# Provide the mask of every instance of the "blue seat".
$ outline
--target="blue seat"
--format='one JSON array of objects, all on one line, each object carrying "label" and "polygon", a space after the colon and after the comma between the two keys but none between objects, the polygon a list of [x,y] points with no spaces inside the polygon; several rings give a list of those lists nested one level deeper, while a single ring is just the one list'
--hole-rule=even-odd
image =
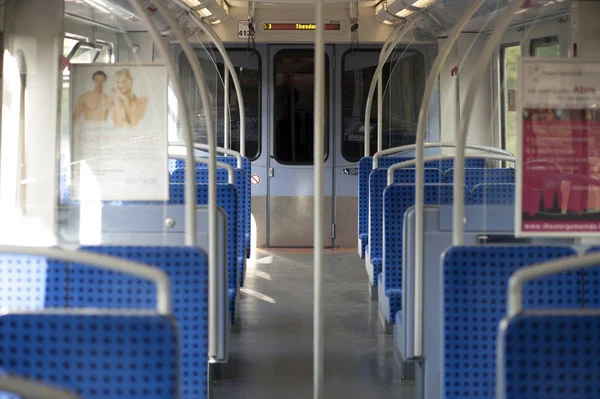
[{"label": "blue seat", "polygon": [[[5,254],[0,256],[0,278],[10,280],[14,290],[0,290],[0,304],[8,309],[79,308],[122,309],[156,309],[156,286],[149,281],[137,277],[85,265],[29,256]],[[207,376],[208,344],[208,259],[203,251],[194,247],[148,247],[134,246],[116,247],[82,247],[84,251],[93,252],[137,262],[155,267],[165,272],[171,281],[171,295],[173,302],[173,315],[181,329],[180,368],[182,373],[181,384],[181,398],[188,399],[206,397],[206,379],[199,376]],[[29,284],[29,292],[22,288]],[[31,276],[40,276],[32,281]]]},{"label": "blue seat", "polygon": [[[424,375],[425,399],[439,399],[438,393],[442,392],[443,399],[463,399],[467,397],[494,399],[495,395],[495,354],[498,324],[506,312],[506,293],[510,276],[519,268],[563,257],[576,255],[571,247],[531,246],[466,246],[449,248],[442,260],[443,276],[441,312],[440,316],[444,326],[441,331],[425,331],[424,335],[431,334],[437,337],[434,345],[424,345],[425,369]],[[562,273],[531,282],[524,288],[524,305],[526,309],[548,309],[580,307],[582,294],[581,273]],[[441,381],[441,390],[435,389],[436,382]],[[443,352],[440,356],[432,351]]]},{"label": "blue seat", "polygon": [[177,323],[169,316],[146,315],[60,314],[45,313],[21,314],[16,313],[0,316],[0,368],[36,381],[69,389],[87,399],[125,398],[130,399],[179,399],[179,375],[178,358],[180,353]]},{"label": "blue seat", "polygon": [[358,200],[358,222],[359,254],[362,260],[365,258],[365,253],[368,243],[368,211],[369,203],[368,199],[369,187],[369,176],[372,170],[372,157],[363,157],[359,162]]},{"label": "blue seat", "polygon": [[[515,169],[509,168],[476,168],[468,166],[465,170],[465,183],[468,187],[472,188],[478,184],[483,183],[515,183]],[[454,168],[451,168],[444,173],[444,182],[451,183],[454,181]]]},{"label": "blue seat", "polygon": [[[382,231],[383,225],[383,201],[384,191],[388,184],[387,169],[376,169],[371,172],[369,179],[369,259],[365,262],[370,284],[373,287],[377,286],[378,276],[382,272],[383,246],[383,235]],[[395,172],[394,177],[396,183],[415,183],[415,169],[400,169]],[[425,183],[441,183],[441,173],[439,169],[425,169]]]},{"label": "blue seat", "polygon": [[[246,258],[250,258],[251,242],[251,175],[252,173],[250,160],[246,157],[242,157],[242,169],[244,172],[244,189],[245,216],[244,220],[245,228],[245,241],[244,243],[246,252],[245,254]],[[226,156],[217,156],[217,161],[226,163],[237,169],[237,161],[236,157]],[[169,162],[169,169],[171,172],[177,169],[185,167],[185,162],[182,160],[177,160],[171,159]],[[202,168],[206,168],[206,164],[197,164],[197,167]],[[238,179],[236,175],[236,181]],[[243,276],[242,278],[242,284],[243,282]]]},{"label": "blue seat", "polygon": [[[359,176],[358,199],[358,225],[359,253],[362,259],[365,259],[367,248],[369,241],[369,176],[373,169],[373,161],[372,157],[363,157],[359,162]],[[391,156],[378,158],[378,168],[385,169],[394,164],[410,160],[415,158],[409,157],[398,157]],[[424,163],[426,168],[440,169],[444,173],[453,167],[454,160],[443,160],[441,161],[433,161]],[[468,168],[481,168],[485,167],[485,160],[476,158],[469,158],[465,161]]]},{"label": "blue seat", "polygon": [[541,314],[527,312],[501,323],[498,333],[499,337],[498,380],[497,399],[591,399],[600,397],[600,364],[599,360],[600,348],[600,314]]},{"label": "blue seat", "polygon": [[[235,323],[236,305],[236,300],[240,285],[238,269],[239,262],[238,261],[240,255],[242,255],[242,246],[237,244],[243,239],[243,232],[238,232],[238,203],[237,190],[234,185],[226,184],[217,184],[217,200],[218,206],[224,209],[227,215],[227,250],[228,276],[230,295],[229,305],[230,309],[232,323]],[[185,184],[170,184],[170,204],[184,204]],[[208,184],[197,184],[197,203],[204,205],[208,203]]]},{"label": "blue seat", "polygon": [[[238,169],[234,169],[235,186],[238,194],[238,214],[237,218],[238,240],[238,250],[237,257],[238,271],[240,282],[240,286],[243,286],[245,271],[245,240],[244,236],[246,212],[245,205],[246,200],[245,195],[245,188],[244,171]],[[185,177],[185,169],[181,168],[172,172],[171,179],[171,183],[176,183],[183,184]],[[208,168],[197,168],[197,183],[201,184],[208,181]],[[217,183],[228,184],[228,177],[227,172],[223,169],[217,169]]]},{"label": "blue seat", "polygon": [[481,183],[474,186],[471,191],[470,196],[472,204],[491,205],[515,205],[515,184],[507,184],[495,183],[491,184]]},{"label": "blue seat", "polygon": [[[391,324],[395,324],[395,314],[402,309],[402,285],[403,247],[405,240],[403,234],[405,214],[408,209],[415,205],[415,184],[393,184],[386,188],[383,195],[383,267],[381,275],[381,284],[378,288],[379,292],[379,306],[381,318]],[[426,184],[424,202],[427,205],[452,204],[453,198],[453,186],[449,184]]]},{"label": "blue seat", "polygon": [[[181,329],[181,362],[182,382],[181,399],[190,399],[207,396],[206,379],[201,376],[207,376],[208,347],[208,258],[204,252],[194,247],[83,247],[85,251],[94,252],[146,264],[163,270],[168,276],[171,282],[173,305],[173,315]],[[125,308],[145,307],[154,309],[156,295],[153,291],[149,291],[140,280],[109,272],[71,265],[70,270],[70,307],[105,307],[107,300],[113,301],[110,307]],[[84,282],[81,287],[76,283],[76,279]],[[107,290],[114,290],[113,295],[107,295]],[[74,292],[78,287],[86,291],[78,290]]]}]

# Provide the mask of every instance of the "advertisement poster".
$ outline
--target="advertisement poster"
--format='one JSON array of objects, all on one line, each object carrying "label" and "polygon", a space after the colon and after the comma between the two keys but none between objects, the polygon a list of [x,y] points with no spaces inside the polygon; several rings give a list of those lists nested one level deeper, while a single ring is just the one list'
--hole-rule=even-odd
[{"label": "advertisement poster", "polygon": [[518,99],[519,119],[519,148],[517,174],[516,230],[518,236],[596,236],[600,234],[600,61],[580,59],[544,59],[524,58],[520,62]]},{"label": "advertisement poster", "polygon": [[168,200],[169,194],[167,122],[167,69],[161,65],[88,64],[84,65],[74,64],[71,73],[71,114],[72,120],[71,139],[71,200],[90,201],[157,201]]}]

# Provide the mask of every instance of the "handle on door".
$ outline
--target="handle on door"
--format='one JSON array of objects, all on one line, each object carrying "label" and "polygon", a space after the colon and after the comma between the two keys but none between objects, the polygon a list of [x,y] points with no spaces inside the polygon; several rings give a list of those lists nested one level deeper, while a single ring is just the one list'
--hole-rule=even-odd
[{"label": "handle on door", "polygon": [[269,168],[268,173],[269,177],[274,177],[274,168]]}]

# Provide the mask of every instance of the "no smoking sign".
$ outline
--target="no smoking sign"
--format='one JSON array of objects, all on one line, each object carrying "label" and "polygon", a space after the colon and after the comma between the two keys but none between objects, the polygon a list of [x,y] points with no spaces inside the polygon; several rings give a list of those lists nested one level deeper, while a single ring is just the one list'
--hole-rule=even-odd
[{"label": "no smoking sign", "polygon": [[254,173],[251,177],[251,183],[252,185],[256,185],[260,184],[261,179],[259,175],[255,174]]}]

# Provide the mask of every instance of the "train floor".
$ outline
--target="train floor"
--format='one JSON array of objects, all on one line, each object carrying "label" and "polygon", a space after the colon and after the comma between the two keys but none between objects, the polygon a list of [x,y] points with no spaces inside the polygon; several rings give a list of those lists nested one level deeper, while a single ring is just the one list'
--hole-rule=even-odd
[{"label": "train floor", "polygon": [[[240,304],[239,326],[232,336],[232,353],[225,371],[226,378],[214,385],[212,397],[216,399],[306,399],[312,397],[313,355],[313,256],[310,250],[275,250],[271,252],[258,251],[256,263],[249,266]],[[393,359],[392,336],[383,334],[377,315],[377,303],[370,300],[367,289],[367,278],[363,263],[354,251],[326,251],[324,258],[325,363],[324,380],[325,398],[332,399],[365,398],[414,398],[414,382],[401,380]]]}]

